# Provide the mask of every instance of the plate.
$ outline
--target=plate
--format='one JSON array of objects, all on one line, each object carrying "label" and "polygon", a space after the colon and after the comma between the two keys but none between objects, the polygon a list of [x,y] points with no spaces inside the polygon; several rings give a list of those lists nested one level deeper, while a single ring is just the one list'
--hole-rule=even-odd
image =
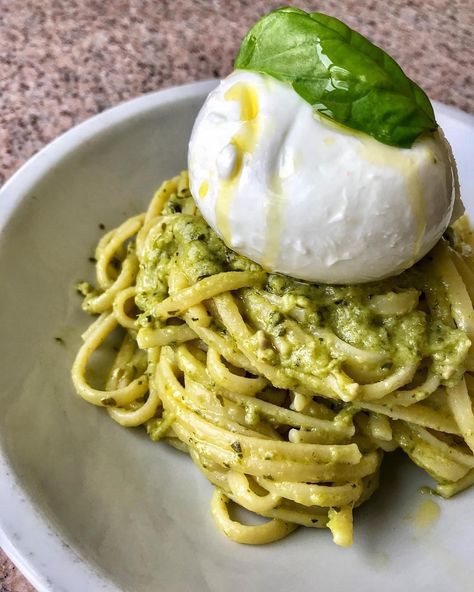
[{"label": "plate", "polygon": [[[199,591],[253,592],[322,589],[326,591],[379,589],[394,592],[406,587],[412,590],[468,590],[473,583],[472,538],[473,492],[466,492],[449,501],[436,500],[442,510],[437,523],[422,523],[419,512],[424,499],[418,488],[431,482],[423,472],[396,454],[385,460],[379,492],[355,514],[355,544],[350,550],[334,547],[329,531],[302,529],[281,542],[262,547],[240,546],[225,539],[215,528],[209,511],[211,487],[183,453],[150,441],[141,430],[120,428],[102,410],[86,404],[74,394],[68,373],[89,317],[80,311],[80,300],[73,287],[77,280],[92,278],[93,266],[88,260],[100,235],[99,223],[109,228],[145,208],[156,185],[185,167],[187,142],[195,115],[215,81],[206,81],[144,96],[98,115],[54,141],[17,172],[0,192],[0,377],[0,544],[40,592]],[[463,195],[468,210],[474,215],[474,172],[470,163],[474,118],[436,103],[437,117],[452,145],[458,162]]]}]

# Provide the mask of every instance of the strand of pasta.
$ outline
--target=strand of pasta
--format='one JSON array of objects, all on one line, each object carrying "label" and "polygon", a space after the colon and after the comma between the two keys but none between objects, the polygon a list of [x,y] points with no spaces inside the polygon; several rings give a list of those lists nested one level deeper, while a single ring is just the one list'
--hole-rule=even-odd
[{"label": "strand of pasta", "polygon": [[219,294],[250,286],[258,285],[264,279],[265,274],[261,272],[235,272],[231,271],[214,275],[203,279],[197,282],[193,285],[185,288],[153,306],[152,311],[153,316],[160,318],[165,319],[183,312],[196,305]]},{"label": "strand of pasta", "polygon": [[463,379],[455,386],[447,389],[448,393],[448,403],[452,412],[453,416],[466,443],[474,453],[474,415],[472,407],[472,402],[469,396],[464,379]]},{"label": "strand of pasta", "polygon": [[[311,326],[308,329],[309,335],[316,339],[325,341],[334,357],[344,356],[345,359],[358,363],[379,364],[385,360],[386,356],[385,352],[379,352],[361,349],[354,346],[342,340],[330,329]],[[252,308],[260,308],[264,313],[268,314],[272,312],[271,304],[283,306],[283,299],[272,294],[266,295],[257,289],[250,293],[247,290],[241,297],[244,302],[251,302]],[[300,335],[304,333],[295,320],[289,318],[284,321],[284,325],[299,333]]]},{"label": "strand of pasta", "polygon": [[[260,514],[266,517],[291,522],[308,527],[317,528],[329,527],[330,517],[335,517],[338,511],[334,508],[327,508],[315,506],[304,507],[290,500],[283,499],[279,505],[274,508],[264,511]],[[340,521],[336,520],[331,524],[334,541],[343,546],[349,546],[352,541],[352,507],[361,503],[371,496],[378,483],[378,473],[364,479],[363,491],[358,501],[339,508],[347,508],[343,514],[344,519]],[[219,488],[229,498],[238,503],[227,487],[227,479],[217,472],[201,467],[207,478]],[[251,504],[247,509],[253,511]],[[246,500],[240,500],[245,504]],[[200,466],[198,458],[197,465]]]},{"label": "strand of pasta", "polygon": [[397,369],[388,377],[378,382],[370,384],[365,384],[360,386],[360,392],[358,399],[365,401],[371,401],[384,398],[384,397],[409,383],[413,378],[417,369],[416,364],[407,364]]},{"label": "strand of pasta", "polygon": [[112,308],[116,319],[121,326],[127,329],[135,330],[136,326],[135,318],[130,317],[126,309],[127,304],[131,301],[133,302],[136,295],[136,286],[130,286],[129,288],[125,288],[118,292],[113,301]]},{"label": "strand of pasta", "polygon": [[435,265],[442,282],[446,286],[447,294],[451,307],[452,315],[458,327],[464,331],[474,343],[474,312],[471,300],[465,285],[460,276],[449,254],[447,246],[442,240],[435,248]]},{"label": "strand of pasta", "polygon": [[105,245],[100,243],[96,250],[95,255],[97,261],[96,266],[96,272],[97,282],[100,288],[104,291],[111,286],[113,282],[108,273],[108,267],[113,257],[122,249],[124,244],[127,239],[135,235],[143,224],[144,216],[145,215],[141,214],[128,219],[117,228],[107,235],[108,239]]},{"label": "strand of pasta", "polygon": [[[271,365],[258,357],[248,345],[252,335],[245,324],[231,295],[226,292],[215,297],[214,301],[227,330],[234,339],[235,342],[239,344],[239,348],[249,360],[254,367],[274,385],[280,388],[287,388],[291,389],[297,386],[291,377],[291,373],[280,367]],[[327,385],[321,380],[314,376],[303,377],[301,373],[295,373],[297,376],[309,385],[310,391],[317,392],[322,395],[334,398],[334,392],[332,388]]]},{"label": "strand of pasta", "polygon": [[442,483],[438,483],[435,489],[435,492],[447,499],[468,488],[474,485],[474,469],[471,469],[465,476],[458,480],[454,482]]},{"label": "strand of pasta", "polygon": [[183,404],[187,406],[189,410],[201,416],[206,420],[223,429],[235,435],[245,435],[276,439],[282,439],[269,424],[260,421],[257,425],[245,421],[245,413],[243,409],[238,406],[234,405],[226,400],[221,403],[213,394],[201,385],[186,377],[184,387],[186,395],[183,395]]},{"label": "strand of pasta", "polygon": [[447,247],[444,241],[440,241],[435,248],[435,267],[443,284],[445,286],[452,316],[458,328],[464,331],[471,341],[471,345],[466,362],[467,369],[474,369],[474,309],[467,289],[450,255]]},{"label": "strand of pasta", "polygon": [[222,363],[220,354],[214,348],[209,348],[207,354],[207,367],[210,377],[220,386],[232,392],[250,396],[254,395],[261,390],[267,385],[267,381],[263,377],[248,378],[231,373],[226,366]]},{"label": "strand of pasta", "polygon": [[118,323],[113,313],[110,313],[102,318],[95,326],[93,331],[90,332],[79,350],[72,367],[72,377],[75,388],[78,394],[90,403],[100,406],[115,405],[126,405],[144,395],[148,389],[148,380],[146,375],[137,378],[125,387],[107,391],[95,389],[88,384],[86,377],[86,372],[87,366],[92,355],[112,332],[116,327]]},{"label": "strand of pasta", "polygon": [[[328,509],[315,506],[304,507],[289,500],[283,499],[280,504],[275,507],[260,510],[260,514],[269,518],[308,527],[322,528],[329,525]],[[255,504],[255,499],[252,495],[240,497],[235,495],[229,487],[227,476],[217,470],[210,470],[208,466],[202,466],[199,457],[192,453],[193,458],[210,481],[216,485],[218,491],[227,498],[251,511],[256,511],[261,502],[259,498]],[[352,540],[352,517],[351,506],[347,506],[350,511],[350,520],[338,521],[333,522],[332,529],[335,541],[340,541],[339,544],[349,544]],[[362,495],[359,502],[365,497],[369,497],[379,481],[375,478],[367,481]],[[227,531],[227,535],[231,538],[235,536],[232,531]],[[241,525],[244,532],[250,534],[251,530],[246,530],[245,525]],[[256,540],[249,537],[248,542],[255,545]],[[271,542],[270,537],[266,542]]]},{"label": "strand of pasta", "polygon": [[287,536],[297,527],[294,523],[273,519],[262,525],[254,525],[250,526],[231,520],[227,509],[228,499],[220,489],[216,488],[213,495],[211,506],[211,511],[217,526],[221,531],[233,541],[245,544],[263,544],[276,541]]},{"label": "strand of pasta", "polygon": [[[253,395],[247,395],[230,390],[222,389],[219,392],[224,395],[227,399],[233,401],[240,406],[252,406],[259,415],[272,419],[282,425],[292,426],[308,430],[317,430],[325,434],[336,434],[345,438],[350,438],[354,433],[354,426],[341,423],[337,423],[332,420],[326,420],[296,412],[254,397]],[[210,386],[209,377],[206,376],[206,367],[190,354],[189,350],[184,346],[180,346],[177,351],[177,361],[183,371],[198,379],[201,384],[206,384]]]},{"label": "strand of pasta", "polygon": [[85,311],[92,313],[102,313],[111,307],[116,296],[123,290],[129,287],[135,282],[136,274],[138,270],[138,260],[135,254],[130,253],[124,261],[119,275],[113,284],[102,293],[96,296],[87,296],[82,304]]},{"label": "strand of pasta", "polygon": [[441,455],[451,459],[460,464],[474,469],[474,456],[464,452],[454,445],[450,445],[441,440],[425,429],[413,424],[409,424],[405,426],[410,430],[410,432],[420,439],[424,441],[430,446],[437,449]]},{"label": "strand of pasta", "polygon": [[266,495],[257,495],[250,487],[249,480],[245,474],[235,471],[229,471],[227,474],[227,482],[233,497],[242,506],[256,513],[266,512],[276,507],[282,501],[282,496],[276,494],[267,489]]},{"label": "strand of pasta", "polygon": [[130,383],[132,378],[131,373],[126,371],[133,368],[133,359],[137,352],[136,344],[129,332],[126,332],[118,349],[117,354],[109,370],[108,377],[105,386],[105,390],[109,391],[126,386]]},{"label": "strand of pasta", "polygon": [[104,246],[100,242],[96,252],[96,272],[98,285],[102,289],[102,293],[98,295],[91,294],[86,297],[83,304],[84,310],[93,313],[102,312],[109,308],[118,292],[134,283],[138,266],[138,261],[134,253],[128,253],[122,262],[120,272],[114,280],[108,275],[108,267],[113,256],[119,251],[124,249],[124,244],[127,240],[136,235],[143,223],[144,215],[142,214],[129,219],[116,229],[108,233],[106,236],[108,240]]},{"label": "strand of pasta", "polygon": [[[474,378],[467,374],[459,384],[446,388],[427,361],[391,366],[388,352],[356,348],[327,327],[305,326],[303,309],[286,310],[283,298],[262,288],[265,272],[224,271],[190,284],[186,269],[169,267],[168,296],[147,311],[157,324],[137,326],[133,301],[137,293],[136,280],[140,261],[170,224],[194,216],[197,208],[190,197],[187,172],[163,183],[154,196],[146,213],[132,218],[103,237],[96,248],[98,292],[87,294],[83,306],[88,312],[100,315],[83,335],[84,342],[75,358],[72,373],[77,392],[90,403],[106,407],[112,419],[124,426],[146,425],[152,439],[162,439],[187,452],[216,488],[211,509],[219,528],[235,541],[254,545],[281,539],[299,525],[330,528],[336,543],[347,547],[352,541],[352,510],[370,496],[377,485],[382,452],[399,446],[439,482],[436,490],[446,498],[474,483],[474,457],[460,441],[460,436],[474,453],[474,417],[470,392],[474,392]],[[443,285],[420,280],[430,314],[445,325],[462,329],[474,343],[474,260],[462,257],[442,242],[434,249],[432,269]],[[103,389],[93,388],[85,378],[90,359],[119,325],[126,332]],[[420,302],[420,288],[406,288],[399,293],[391,291],[372,297],[367,306],[377,315],[403,315],[426,305]],[[284,361],[285,347],[310,350],[322,342],[330,357],[317,369],[292,367]],[[269,519],[266,524],[246,525],[231,519],[228,510],[229,501]],[[282,309],[285,336],[268,338],[264,317]],[[168,200],[180,203],[181,213],[162,215]],[[474,370],[472,347],[466,365]]]},{"label": "strand of pasta", "polygon": [[278,497],[292,500],[297,503],[306,506],[312,506],[329,507],[353,504],[359,499],[363,488],[361,480],[341,485],[324,485],[300,483],[285,481],[276,482],[264,477],[258,477],[257,482],[270,492],[274,493]]},{"label": "strand of pasta", "polygon": [[457,481],[462,478],[468,473],[469,469],[466,465],[460,463],[449,455],[442,454],[442,451],[439,446],[434,446],[424,438],[422,438],[410,429],[410,423],[394,422],[393,431],[395,439],[401,447],[415,463],[422,467],[438,481],[446,481],[450,482]]},{"label": "strand of pasta", "polygon": [[452,434],[459,434],[460,430],[455,421],[450,417],[446,417],[427,406],[420,404],[416,404],[409,407],[393,407],[362,401],[358,401],[353,404],[357,408],[385,415],[396,420],[402,420],[435,430]]},{"label": "strand of pasta", "polygon": [[388,406],[396,406],[407,407],[419,402],[427,398],[438,389],[440,382],[440,378],[429,371],[426,380],[416,388],[404,390],[396,390],[390,394],[386,395],[378,401],[381,404]]},{"label": "strand of pasta", "polygon": [[171,343],[182,343],[196,339],[197,335],[192,328],[185,324],[186,325],[171,325],[157,329],[141,328],[137,335],[137,342],[140,348],[144,349],[148,349],[153,347],[169,345]]},{"label": "strand of pasta", "polygon": [[452,260],[455,265],[458,272],[462,279],[466,289],[469,295],[471,302],[474,301],[474,273],[470,266],[466,263],[464,258],[458,253],[450,249],[449,253]]},{"label": "strand of pasta", "polygon": [[[362,458],[356,444],[340,445],[296,444],[285,442],[261,440],[256,442],[246,436],[240,436],[238,443],[239,452],[235,453],[236,441],[235,436],[202,420],[200,416],[188,411],[181,401],[185,395],[184,390],[176,379],[168,360],[162,355],[160,362],[160,369],[165,385],[163,397],[176,412],[176,422],[181,423],[184,430],[197,438],[210,442],[215,446],[229,450],[234,456],[242,454],[244,459],[251,457],[255,459],[260,459],[270,455],[281,456],[289,462],[345,463],[357,465]],[[171,401],[168,397],[172,397]]]},{"label": "strand of pasta", "polygon": [[173,193],[177,193],[179,181],[180,181],[181,175],[179,175],[171,179],[164,181],[156,191],[149,205],[146,213],[144,222],[147,224],[153,219],[160,215],[164,206]]},{"label": "strand of pasta", "polygon": [[111,418],[124,427],[136,427],[146,423],[146,422],[156,415],[157,409],[161,405],[160,390],[160,386],[156,384],[156,379],[154,379],[154,369],[159,357],[159,348],[155,348],[149,351],[149,363],[147,368],[147,372],[150,376],[148,387],[148,396],[146,400],[135,408],[130,409],[118,407],[108,407],[107,410]]}]

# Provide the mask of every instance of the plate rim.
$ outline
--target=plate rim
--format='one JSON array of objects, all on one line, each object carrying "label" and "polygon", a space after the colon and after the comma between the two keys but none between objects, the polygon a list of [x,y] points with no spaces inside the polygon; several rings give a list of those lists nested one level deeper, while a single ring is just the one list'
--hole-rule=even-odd
[{"label": "plate rim", "polygon": [[[0,445],[0,546],[21,572],[39,592],[81,592],[85,590],[111,592],[119,592],[119,588],[90,563],[85,560],[63,540],[59,529],[36,506],[29,494],[23,490],[11,465],[4,447]],[[164,105],[189,98],[204,97],[218,84],[219,79],[206,79],[148,93],[121,103],[89,118],[58,136],[25,162],[11,175],[0,189],[0,240],[6,226],[33,186],[54,167],[83,143],[119,123]],[[474,116],[459,109],[433,100],[435,112],[474,128]],[[39,536],[32,546],[25,540]],[[45,564],[44,554],[48,555],[49,559]],[[38,548],[42,545],[43,549],[38,555]],[[8,516],[14,516],[12,524]]]},{"label": "plate rim", "polygon": [[[0,445],[0,547],[32,585],[40,592],[81,592],[85,590],[109,592],[119,592],[119,588],[94,566],[85,560],[63,540],[60,531],[45,514],[38,509],[30,496],[21,486],[4,447]],[[0,189],[0,241],[3,236],[3,232],[16,210],[27,197],[32,187],[53,168],[83,143],[121,122],[168,104],[190,98],[205,97],[217,83],[217,79],[207,79],[151,92],[123,102],[89,118],[63,133],[45,146],[18,168]],[[41,539],[31,546],[26,540],[38,534]],[[38,554],[38,549],[42,543],[41,555],[46,551],[50,561],[46,564],[43,557]],[[13,525],[8,518],[13,515],[15,519]]]}]

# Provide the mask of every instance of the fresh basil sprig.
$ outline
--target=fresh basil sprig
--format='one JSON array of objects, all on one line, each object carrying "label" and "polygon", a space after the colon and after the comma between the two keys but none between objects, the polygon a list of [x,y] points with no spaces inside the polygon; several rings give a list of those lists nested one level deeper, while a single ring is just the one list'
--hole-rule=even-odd
[{"label": "fresh basil sprig", "polygon": [[320,112],[330,118],[353,129],[364,131],[383,143],[400,147],[409,147],[421,133],[435,130],[437,125],[431,103],[422,89],[405,75],[397,63],[382,50],[337,19],[321,13],[309,13],[293,7],[283,7],[266,15],[251,28],[242,42],[235,64],[235,68],[250,70],[266,74],[290,84],[298,94]]}]

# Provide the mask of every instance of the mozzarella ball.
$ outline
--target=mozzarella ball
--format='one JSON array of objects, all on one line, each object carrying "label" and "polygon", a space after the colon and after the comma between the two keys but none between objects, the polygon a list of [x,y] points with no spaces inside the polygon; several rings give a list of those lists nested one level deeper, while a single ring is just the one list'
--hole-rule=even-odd
[{"label": "mozzarella ball", "polygon": [[349,129],[319,114],[288,85],[266,75],[237,70],[225,79],[210,93],[195,122],[189,145],[188,161],[191,191],[204,218],[230,248],[260,264],[267,270],[318,283],[352,284],[376,280],[397,274],[415,263],[433,247],[449,224],[454,202],[454,165],[449,147],[441,131],[420,136],[409,149],[388,146],[363,133]]}]

